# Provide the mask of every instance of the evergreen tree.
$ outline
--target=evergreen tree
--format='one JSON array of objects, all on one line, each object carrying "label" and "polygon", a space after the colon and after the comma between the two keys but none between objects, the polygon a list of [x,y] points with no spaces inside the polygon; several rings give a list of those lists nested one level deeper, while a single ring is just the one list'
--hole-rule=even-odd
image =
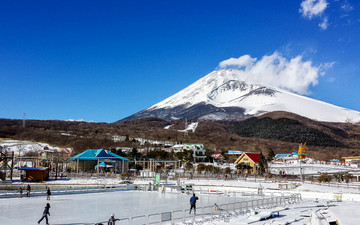
[{"label": "evergreen tree", "polygon": [[268,150],[268,158],[267,156],[268,160],[268,161],[272,161],[273,160],[275,156],[275,152],[270,148]]},{"label": "evergreen tree", "polygon": [[259,174],[261,174],[265,173],[268,167],[268,163],[266,158],[265,157],[261,152],[260,154],[258,163],[259,171],[258,170]]}]

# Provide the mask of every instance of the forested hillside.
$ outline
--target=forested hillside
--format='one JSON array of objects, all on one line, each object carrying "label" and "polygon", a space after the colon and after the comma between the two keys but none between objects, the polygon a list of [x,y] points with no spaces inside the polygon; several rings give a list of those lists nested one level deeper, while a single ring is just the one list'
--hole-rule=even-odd
[{"label": "forested hillside", "polygon": [[[100,148],[113,149],[120,147],[142,148],[146,146],[160,147],[148,143],[144,145],[132,140],[132,138],[140,138],[178,143],[203,143],[209,154],[216,150],[224,153],[228,150],[236,150],[254,152],[262,151],[266,155],[270,148],[277,153],[283,153],[297,151],[299,143],[307,142],[309,147],[309,156],[321,159],[337,158],[342,156],[355,155],[360,155],[360,129],[358,124],[331,124],[318,122],[293,114],[279,112],[266,114],[260,117],[236,122],[218,122],[200,121],[195,133],[189,131],[187,136],[178,131],[185,128],[185,121],[176,121],[170,122],[156,118],[147,118],[121,123],[99,123],[56,121],[26,120],[25,129],[22,125],[22,120],[0,119],[0,138],[7,138],[21,140],[29,140],[47,143],[61,147],[72,147],[78,153],[90,148]],[[119,142],[113,142],[113,136],[127,136],[126,140]],[[171,129],[163,129],[168,124],[172,124]]]}]

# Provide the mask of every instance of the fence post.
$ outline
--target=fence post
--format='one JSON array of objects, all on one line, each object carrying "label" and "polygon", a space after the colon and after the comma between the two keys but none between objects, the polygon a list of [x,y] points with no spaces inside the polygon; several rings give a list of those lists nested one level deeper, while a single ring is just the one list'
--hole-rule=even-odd
[{"label": "fence post", "polygon": [[183,224],[185,224],[185,210],[183,210]]},{"label": "fence post", "polygon": [[174,211],[172,212],[171,213],[171,225],[174,224],[174,218],[173,220],[174,215]]}]

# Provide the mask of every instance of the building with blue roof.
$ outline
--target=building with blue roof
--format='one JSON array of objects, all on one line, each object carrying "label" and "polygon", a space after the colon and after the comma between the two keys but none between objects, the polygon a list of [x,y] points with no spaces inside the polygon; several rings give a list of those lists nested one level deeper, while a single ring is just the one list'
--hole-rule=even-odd
[{"label": "building with blue roof", "polygon": [[81,153],[70,158],[68,161],[74,162],[71,167],[75,167],[77,172],[82,171],[90,171],[96,169],[98,173],[100,168],[103,164],[108,166],[102,167],[107,169],[103,171],[111,171],[117,173],[122,173],[128,171],[129,160],[112,152],[108,150],[102,149],[89,149]]}]

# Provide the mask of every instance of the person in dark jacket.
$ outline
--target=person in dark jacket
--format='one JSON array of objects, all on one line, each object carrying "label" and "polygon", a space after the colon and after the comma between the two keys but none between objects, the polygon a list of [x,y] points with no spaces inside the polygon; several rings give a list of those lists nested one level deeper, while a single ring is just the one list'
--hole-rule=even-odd
[{"label": "person in dark jacket", "polygon": [[30,194],[31,188],[29,184],[27,186],[27,197],[30,197]]},{"label": "person in dark jacket", "polygon": [[43,216],[41,218],[38,222],[39,225],[40,223],[45,217],[46,221],[46,225],[49,225],[48,221],[48,217],[47,215],[51,216],[50,215],[50,211],[49,213],[50,205],[51,204],[47,203],[43,212]]},{"label": "person in dark jacket", "polygon": [[19,197],[22,198],[23,191],[22,187],[20,187],[19,192]]},{"label": "person in dark jacket", "polygon": [[115,215],[113,213],[108,221],[108,225],[115,225],[115,221],[119,220],[117,219],[115,219]]},{"label": "person in dark jacket", "polygon": [[51,200],[50,199],[51,192],[49,186],[47,189],[47,200]]},{"label": "person in dark jacket", "polygon": [[195,194],[193,194],[193,195],[190,199],[190,209],[189,214],[191,214],[191,210],[194,209],[194,214],[196,214],[196,202],[199,198],[195,196]]}]

